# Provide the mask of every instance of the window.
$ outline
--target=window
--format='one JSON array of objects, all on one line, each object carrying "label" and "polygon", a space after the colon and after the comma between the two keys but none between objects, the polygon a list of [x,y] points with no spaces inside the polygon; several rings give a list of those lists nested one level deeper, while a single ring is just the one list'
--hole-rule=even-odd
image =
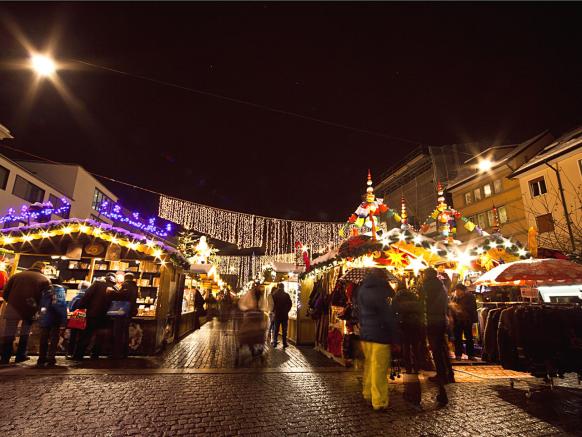
[{"label": "window", "polygon": [[[54,209],[57,209],[63,206],[63,203],[61,199],[56,196],[52,194],[49,194],[49,200],[53,206]],[[65,219],[69,218],[70,209],[58,215],[62,218],[66,218]]]},{"label": "window", "polygon": [[551,213],[546,214],[542,215],[536,217],[536,223],[538,230],[539,234],[540,233],[550,232],[554,230],[554,225],[553,218]]},{"label": "window", "polygon": [[492,193],[492,191],[491,184],[486,184],[483,188],[485,198],[491,197]]},{"label": "window", "polygon": [[487,227],[486,220],[486,214],[484,213],[479,213],[477,217],[478,225],[483,229]]},{"label": "window", "polygon": [[494,192],[497,194],[501,192],[502,190],[502,180],[500,179],[496,179],[498,180],[494,180]]},{"label": "window", "polygon": [[17,174],[13,189],[12,194],[31,203],[42,202],[44,198],[45,192],[44,190],[18,175]]},{"label": "window", "polygon": [[5,190],[10,172],[9,170],[1,166],[0,167],[0,188],[3,190]]},{"label": "window", "polygon": [[530,181],[529,182],[530,190],[532,198],[535,197],[542,195],[548,192],[547,191],[547,190],[545,181],[543,177],[541,177]]},{"label": "window", "polygon": [[496,226],[497,222],[496,224],[495,214],[494,210],[490,210],[488,211],[487,212],[487,218],[488,224],[491,228],[492,227]]},{"label": "window", "polygon": [[470,205],[473,202],[472,197],[472,193],[470,192],[466,192],[464,196],[465,196],[465,203],[466,205]]},{"label": "window", "polygon": [[506,223],[508,220],[507,211],[505,206],[502,206],[497,209],[499,221],[502,224]]},{"label": "window", "polygon": [[476,202],[481,200],[481,190],[482,189],[478,188],[474,190],[474,198]]},{"label": "window", "polygon": [[105,201],[109,201],[110,207],[113,202],[112,199],[111,199],[101,191],[97,188],[95,188],[92,204],[92,209],[98,212],[100,207]]}]

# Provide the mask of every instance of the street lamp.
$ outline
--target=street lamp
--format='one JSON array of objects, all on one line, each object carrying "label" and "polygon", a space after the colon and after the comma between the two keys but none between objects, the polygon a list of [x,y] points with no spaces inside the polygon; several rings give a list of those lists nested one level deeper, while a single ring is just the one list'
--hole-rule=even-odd
[{"label": "street lamp", "polygon": [[493,166],[493,164],[491,160],[487,159],[483,159],[478,162],[478,169],[482,172],[486,172],[490,171]]},{"label": "street lamp", "polygon": [[56,71],[57,67],[53,59],[48,56],[40,54],[33,54],[30,59],[30,63],[32,68],[39,76],[44,77],[49,77],[53,75]]}]

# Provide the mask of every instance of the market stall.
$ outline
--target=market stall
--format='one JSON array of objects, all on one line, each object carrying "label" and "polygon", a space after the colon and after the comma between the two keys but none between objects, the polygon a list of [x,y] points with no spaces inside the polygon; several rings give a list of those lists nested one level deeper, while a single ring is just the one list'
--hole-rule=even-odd
[{"label": "market stall", "polygon": [[[131,271],[135,276],[139,291],[138,304],[138,314],[132,321],[130,328],[130,353],[136,355],[150,355],[160,351],[166,344],[174,341],[175,328],[179,314],[176,310],[177,297],[184,285],[183,266],[187,264],[179,252],[159,239],[143,233],[137,233],[92,220],[67,219],[0,230],[0,246],[14,252],[14,258],[6,261],[11,274],[30,268],[35,261],[44,261],[47,265],[45,274],[67,287],[67,302],[75,296],[79,282],[97,280],[109,272],[121,274]],[[35,353],[38,347],[38,328],[34,324],[29,344],[30,352]],[[68,332],[59,344],[59,352],[66,350]]]}]

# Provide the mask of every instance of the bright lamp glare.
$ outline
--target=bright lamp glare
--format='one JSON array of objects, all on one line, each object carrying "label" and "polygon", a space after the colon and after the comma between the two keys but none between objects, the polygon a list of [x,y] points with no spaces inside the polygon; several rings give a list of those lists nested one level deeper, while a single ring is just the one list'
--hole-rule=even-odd
[{"label": "bright lamp glare", "polygon": [[483,159],[485,160],[481,160],[478,164],[478,167],[480,171],[485,172],[491,170],[493,163],[488,159]]},{"label": "bright lamp glare", "polygon": [[56,70],[56,66],[54,61],[50,58],[44,55],[33,55],[31,58],[31,64],[33,69],[38,75],[46,77],[47,76],[51,76]]}]

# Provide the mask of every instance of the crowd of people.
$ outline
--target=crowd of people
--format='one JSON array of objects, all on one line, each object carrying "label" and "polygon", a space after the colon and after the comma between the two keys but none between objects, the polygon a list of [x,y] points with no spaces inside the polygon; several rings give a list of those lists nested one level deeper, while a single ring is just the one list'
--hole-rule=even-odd
[{"label": "crowd of people", "polygon": [[[433,268],[427,268],[424,272],[420,283],[414,289],[408,289],[404,281],[399,281],[394,290],[386,276],[386,271],[382,269],[372,269],[356,290],[356,309],[361,347],[364,356],[363,397],[377,410],[386,409],[389,404],[387,376],[393,361],[391,357],[393,349],[399,354],[408,374],[417,374],[424,368],[428,353],[427,342],[431,353],[436,375],[427,379],[438,386],[437,402],[442,405],[449,403],[445,385],[456,382],[449,352],[448,338],[454,338],[456,359],[462,359],[464,349],[469,359],[474,360],[473,325],[477,320],[477,310],[475,296],[462,284],[454,285],[451,298],[448,293],[451,284]],[[420,395],[413,402],[420,404]]]},{"label": "crowd of people", "polygon": [[[88,351],[92,359],[98,359],[105,345],[111,358],[118,359],[127,358],[129,351],[129,331],[131,318],[137,315],[138,288],[133,273],[117,274],[110,272],[102,279],[95,280],[92,284],[84,281],[79,284],[77,294],[67,305],[66,296],[66,288],[56,279],[50,279],[43,274],[46,266],[43,262],[35,262],[30,269],[14,274],[5,286],[3,296],[6,306],[3,316],[4,324],[0,339],[1,343],[1,357],[0,364],[8,365],[14,352],[13,346],[16,335],[19,331],[18,346],[15,355],[15,363],[27,361],[31,358],[27,354],[29,336],[34,319],[38,316],[38,322],[40,330],[39,356],[36,364],[39,368],[55,366],[57,348],[62,330],[68,327],[68,312],[82,311],[84,320],[82,324],[75,327],[69,327],[69,339],[67,347],[67,359],[82,361]],[[105,331],[109,331],[111,335],[103,335]]]}]

